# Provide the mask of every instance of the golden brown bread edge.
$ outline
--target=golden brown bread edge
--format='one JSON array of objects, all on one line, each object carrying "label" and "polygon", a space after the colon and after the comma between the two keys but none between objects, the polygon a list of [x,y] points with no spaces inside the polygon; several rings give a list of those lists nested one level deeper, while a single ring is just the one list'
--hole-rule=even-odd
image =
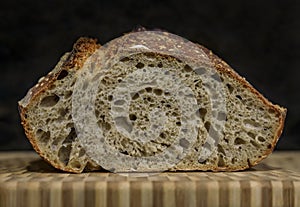
[{"label": "golden brown bread edge", "polygon": [[[53,166],[58,169],[69,172],[77,173],[79,172],[75,169],[60,166],[52,160],[48,159],[39,148],[37,144],[33,133],[26,119],[26,114],[28,109],[42,93],[52,86],[52,84],[56,81],[58,76],[62,70],[69,70],[71,69],[80,70],[87,58],[93,54],[97,49],[101,47],[97,42],[97,40],[92,38],[80,37],[73,46],[72,50],[64,60],[63,58],[59,61],[63,61],[60,69],[55,73],[50,72],[49,74],[44,77],[29,91],[30,94],[28,106],[24,107],[19,104],[19,110],[22,124],[26,135],[32,145],[34,149],[39,155]],[[261,157],[262,158],[256,160],[252,165],[253,166],[257,164],[268,156],[273,151],[276,144],[283,130],[284,124],[285,119],[287,110],[277,105],[275,105],[270,102],[261,94],[248,82],[234,71],[228,64],[223,61],[211,51],[204,47],[198,44],[199,48],[201,48],[204,52],[209,58],[212,62],[215,68],[222,73],[225,73],[235,79],[257,96],[263,103],[274,110],[277,114],[279,118],[279,126],[276,133],[273,138],[272,147],[266,151]],[[238,168],[218,169],[220,168],[211,169],[214,171],[234,171],[246,169],[237,167]]]},{"label": "golden brown bread edge", "polygon": [[35,136],[30,128],[29,124],[26,119],[26,115],[27,111],[35,101],[43,92],[47,91],[57,79],[57,78],[62,70],[66,70],[73,69],[80,70],[87,58],[93,54],[100,46],[97,42],[97,40],[92,38],[80,37],[73,46],[72,51],[68,54],[66,58],[64,58],[66,54],[61,58],[62,64],[61,69],[55,73],[49,72],[45,77],[41,78],[39,82],[29,91],[30,95],[30,100],[27,106],[23,107],[22,105],[18,104],[21,119],[21,123],[24,129],[26,135],[33,147],[36,152],[45,160],[53,166],[58,169],[69,172],[79,173],[77,169],[70,168],[61,166],[53,161],[48,159],[47,156],[44,156],[43,151],[39,149],[38,145],[36,142]]}]

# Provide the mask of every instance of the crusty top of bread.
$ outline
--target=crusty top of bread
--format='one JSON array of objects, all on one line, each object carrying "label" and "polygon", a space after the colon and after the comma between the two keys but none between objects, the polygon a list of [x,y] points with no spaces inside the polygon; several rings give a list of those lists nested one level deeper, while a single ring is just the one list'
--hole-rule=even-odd
[{"label": "crusty top of bread", "polygon": [[[57,164],[57,162],[48,158],[41,149],[37,146],[35,135],[27,119],[27,110],[35,104],[36,104],[39,97],[52,86],[54,82],[58,80],[64,75],[62,71],[75,70],[73,69],[80,70],[85,62],[100,46],[94,39],[82,37],[75,43],[71,52],[64,55],[54,70],[44,77],[42,77],[34,87],[28,91],[27,95],[19,103],[19,107],[22,124],[25,130],[25,132],[33,147],[43,158],[57,168],[65,171],[74,172],[81,172],[78,169],[70,168]],[[250,165],[255,165],[272,152],[282,132],[286,114],[286,109],[274,104],[270,102],[254,88],[243,78],[236,73],[230,66],[215,55],[211,51],[200,45],[197,46],[204,52],[213,64],[214,67],[219,71],[228,75],[237,81],[244,87],[249,89],[259,99],[267,106],[275,112],[279,118],[279,124],[276,133],[274,134],[273,141],[270,147],[265,151],[263,155],[253,163]],[[247,167],[243,167],[238,166],[225,169],[221,167],[209,168],[207,169],[216,170],[240,170]],[[91,169],[97,167],[92,161],[89,161]],[[169,46],[167,41],[164,46],[164,47],[168,48]]]},{"label": "crusty top of bread", "polygon": [[257,95],[257,98],[263,101],[266,105],[270,107],[277,113],[280,118],[280,123],[276,134],[274,137],[274,141],[272,147],[269,151],[270,152],[266,152],[266,155],[270,154],[273,151],[276,144],[283,131],[285,119],[286,117],[287,109],[280,106],[272,103],[267,99],[259,92],[244,78],[237,74],[227,63],[222,60],[211,51],[204,47],[205,46],[198,45],[208,56],[213,63],[215,68],[220,71],[223,71],[240,82],[243,86],[249,88],[253,93]]}]

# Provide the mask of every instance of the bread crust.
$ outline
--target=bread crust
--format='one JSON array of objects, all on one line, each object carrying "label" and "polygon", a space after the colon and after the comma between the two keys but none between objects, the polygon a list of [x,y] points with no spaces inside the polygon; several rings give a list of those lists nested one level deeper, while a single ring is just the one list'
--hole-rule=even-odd
[{"label": "bread crust", "polygon": [[34,149],[42,158],[48,162],[53,166],[58,169],[69,172],[77,173],[81,172],[76,169],[71,168],[61,165],[53,160],[48,159],[47,157],[41,149],[39,149],[35,136],[27,120],[27,111],[31,106],[31,105],[36,103],[36,101],[40,96],[42,94],[50,88],[57,79],[61,71],[66,70],[74,69],[78,70],[81,68],[88,57],[93,54],[96,49],[100,48],[100,45],[98,44],[96,39],[84,37],[80,37],[75,43],[71,52],[64,55],[56,66],[57,70],[53,70],[44,77],[42,77],[39,81],[34,87],[29,90],[25,98],[28,98],[28,102],[26,103],[19,102],[18,105],[21,119],[21,123],[23,126],[26,135],[32,145]]},{"label": "bread crust", "polygon": [[[67,53],[63,56],[54,70],[44,77],[31,89],[30,89],[23,102],[19,102],[19,108],[21,119],[21,123],[24,127],[25,133],[36,152],[43,158],[53,166],[58,169],[69,172],[77,173],[81,172],[76,169],[63,166],[53,160],[48,159],[41,149],[37,145],[35,136],[32,129],[30,127],[26,116],[28,108],[35,104],[41,94],[48,90],[55,81],[62,70],[69,70],[71,69],[80,70],[88,57],[94,53],[100,46],[95,39],[82,37],[76,41],[71,52]],[[268,156],[273,151],[278,140],[283,130],[287,110],[277,105],[274,105],[255,89],[252,85],[239,75],[227,64],[205,47],[198,45],[201,50],[206,54],[215,67],[220,73],[224,73],[239,82],[243,87],[247,88],[268,107],[276,112],[279,119],[279,126],[276,133],[274,135],[272,145],[264,153],[260,158],[252,162],[253,163],[248,162],[248,166],[224,167],[213,166],[207,165],[200,170],[225,171],[235,171],[242,170],[255,165]],[[188,170],[186,169],[174,169],[177,170]],[[167,43],[165,46],[168,47]]]},{"label": "bread crust", "polygon": [[[261,100],[266,106],[270,108],[276,112],[278,117],[279,117],[279,127],[277,128],[277,132],[274,134],[273,141],[271,145],[268,150],[266,150],[264,154],[261,155],[261,158],[258,159],[252,163],[248,162],[249,166],[250,167],[254,166],[261,162],[264,159],[270,154],[271,154],[275,147],[282,133],[284,126],[287,110],[286,108],[281,107],[278,105],[272,103],[253,87],[246,79],[241,76],[236,72],[225,62],[216,55],[210,50],[201,45],[197,44],[205,53],[209,58],[212,62],[214,66],[219,72],[224,73],[225,73],[233,78],[243,85],[243,86],[247,88]],[[212,171],[236,171],[246,169],[247,167],[241,168],[243,167],[237,168],[230,168],[226,167],[226,169],[224,168],[217,167]]]}]

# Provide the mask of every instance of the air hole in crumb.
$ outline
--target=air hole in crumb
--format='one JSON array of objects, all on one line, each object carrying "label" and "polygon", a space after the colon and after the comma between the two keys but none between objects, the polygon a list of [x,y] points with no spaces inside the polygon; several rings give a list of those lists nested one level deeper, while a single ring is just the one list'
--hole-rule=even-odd
[{"label": "air hole in crumb", "polygon": [[80,162],[77,161],[73,161],[71,164],[71,166],[77,169],[80,169],[81,167],[81,166]]},{"label": "air hole in crumb", "polygon": [[140,69],[144,67],[144,64],[140,62],[138,64],[137,62],[136,68]]},{"label": "air hole in crumb", "polygon": [[77,136],[76,131],[74,127],[72,127],[68,135],[63,142],[63,144],[68,144],[73,142]]},{"label": "air hole in crumb", "polygon": [[114,103],[114,105],[118,105],[117,106],[125,104],[126,101],[124,100],[116,100]]},{"label": "air hole in crumb", "polygon": [[57,80],[61,80],[67,76],[68,75],[68,71],[64,70],[60,71],[60,72],[58,76],[57,75]]},{"label": "air hole in crumb", "polygon": [[161,146],[165,148],[171,147],[170,146],[171,144],[164,143],[160,143]]},{"label": "air hole in crumb", "polygon": [[176,122],[177,127],[178,126],[181,126],[181,122]]},{"label": "air hole in crumb", "polygon": [[132,97],[132,100],[135,100],[139,98],[139,93],[135,93]]},{"label": "air hole in crumb", "polygon": [[146,87],[145,90],[149,93],[153,92],[152,91],[152,88],[150,87]]},{"label": "air hole in crumb", "polygon": [[48,131],[46,132],[41,129],[39,129],[36,131],[36,135],[40,142],[45,143],[43,144],[47,144],[50,138],[50,132]]},{"label": "air hole in crumb", "polygon": [[236,95],[236,99],[237,98],[240,100],[242,100],[242,97],[240,95]]},{"label": "air hole in crumb", "polygon": [[275,110],[271,108],[267,110],[269,111],[267,112],[271,113],[275,113]]},{"label": "air hole in crumb", "polygon": [[48,87],[49,92],[50,91],[53,90],[56,86],[56,84],[54,83],[52,84]]},{"label": "air hole in crumb", "polygon": [[119,152],[125,155],[129,155],[128,151],[124,150],[122,150]]},{"label": "air hole in crumb", "polygon": [[160,61],[160,64],[159,62],[157,66],[160,68],[164,67],[163,66],[163,65]]},{"label": "air hole in crumb", "polygon": [[59,159],[66,167],[68,164],[70,155],[72,147],[71,148],[71,144],[66,145],[68,146],[63,146],[59,149],[58,154]]},{"label": "air hole in crumb", "polygon": [[65,99],[67,99],[72,96],[72,91],[66,91],[64,95]]},{"label": "air hole in crumb", "polygon": [[209,132],[211,124],[211,123],[207,121],[207,123],[206,121],[204,125],[207,131],[208,132]]},{"label": "air hole in crumb", "polygon": [[201,164],[206,164],[207,160],[200,159],[197,161]]},{"label": "air hole in crumb", "polygon": [[112,101],[113,97],[112,95],[108,95],[107,99],[109,100],[107,101]]},{"label": "air hole in crumb", "polygon": [[211,74],[211,78],[212,78],[217,81],[219,82],[223,81],[219,78],[221,77],[216,73],[215,72],[212,76]]},{"label": "air hole in crumb", "polygon": [[102,79],[101,82],[104,86],[105,85],[107,84],[107,81],[104,79]]},{"label": "air hole in crumb", "polygon": [[95,114],[97,118],[98,117],[100,113],[99,110],[95,110]]},{"label": "air hole in crumb", "polygon": [[258,143],[252,140],[250,140],[250,142],[254,147],[259,148],[260,146]]},{"label": "air hole in crumb", "polygon": [[223,155],[227,155],[226,154],[223,148],[220,144],[217,145],[218,149],[218,152],[222,153]]},{"label": "air hole in crumb", "polygon": [[255,134],[254,134],[251,132],[247,132],[248,136],[252,138],[253,139],[255,139]]},{"label": "air hole in crumb", "polygon": [[103,130],[104,129],[107,131],[111,129],[111,124],[110,124],[106,122],[104,122],[102,128],[103,126]]},{"label": "air hole in crumb", "polygon": [[154,94],[155,94],[159,96],[164,92],[160,89],[155,89],[153,90]]},{"label": "air hole in crumb", "polygon": [[207,109],[203,108],[200,108],[199,110],[199,114],[201,119],[204,120],[207,113]]},{"label": "air hole in crumb", "polygon": [[231,86],[233,85],[227,84],[226,85],[228,89],[230,94],[233,92],[234,88]]},{"label": "air hole in crumb", "polygon": [[154,67],[154,64],[149,64],[148,66],[150,67]]},{"label": "air hole in crumb", "polygon": [[265,142],[265,139],[261,136],[259,136],[258,139],[258,141],[263,142]]},{"label": "air hole in crumb", "polygon": [[130,60],[130,58],[126,57],[124,57],[120,59],[121,62],[125,62]]},{"label": "air hole in crumb", "polygon": [[236,138],[234,142],[235,146],[236,145],[246,144],[246,141],[240,138]]},{"label": "air hole in crumb", "polygon": [[172,112],[172,116],[176,117],[179,116],[178,112],[174,111]]},{"label": "air hole in crumb", "polygon": [[70,87],[73,87],[76,81],[76,79],[75,79],[71,82]]},{"label": "air hole in crumb", "polygon": [[231,161],[232,164],[235,164],[237,160],[236,158],[232,158]]},{"label": "air hole in crumb", "polygon": [[267,148],[270,149],[272,148],[272,145],[270,144],[268,144]]},{"label": "air hole in crumb", "polygon": [[253,166],[252,165],[249,158],[248,157],[247,162],[249,167]]},{"label": "air hole in crumb", "polygon": [[48,96],[47,96],[42,99],[40,103],[40,106],[43,107],[51,107],[57,104],[60,98],[55,94],[52,95]]},{"label": "air hole in crumb", "polygon": [[86,152],[82,147],[79,152],[79,157],[81,157],[85,155]]},{"label": "air hole in crumb", "polygon": [[259,128],[260,126],[261,125],[254,120],[250,119],[245,119],[244,121],[243,119],[243,124],[244,122],[245,126],[249,128],[249,127],[251,128],[255,127],[253,128]]},{"label": "air hole in crumb", "polygon": [[74,126],[74,124],[72,123],[68,123],[66,126],[66,128],[73,128]]},{"label": "air hole in crumb", "polygon": [[164,139],[165,138],[166,138],[165,132],[164,134],[162,131],[162,134],[161,132],[159,136]]},{"label": "air hole in crumb", "polygon": [[67,109],[61,108],[60,107],[59,112],[60,116],[63,117],[68,113],[68,109],[66,108]]},{"label": "air hole in crumb", "polygon": [[147,97],[147,101],[150,102],[154,102],[154,101],[151,97]]},{"label": "air hole in crumb", "polygon": [[188,148],[190,144],[190,142],[184,138],[183,138],[179,140],[179,145],[183,147],[184,148]]},{"label": "air hole in crumb", "polygon": [[187,72],[191,72],[193,70],[189,65],[185,65],[184,67],[184,71]]},{"label": "air hole in crumb", "polygon": [[123,117],[116,117],[115,119],[115,123],[118,127],[122,128],[128,132],[131,133],[132,129],[133,128],[131,122],[127,119],[129,118]]},{"label": "air hole in crumb", "polygon": [[134,114],[130,114],[129,117],[130,120],[135,121],[137,118],[138,117]]},{"label": "air hole in crumb", "polygon": [[206,73],[206,69],[201,67],[200,68],[196,68],[194,71],[199,75],[201,75],[205,73]]},{"label": "air hole in crumb", "polygon": [[222,156],[220,156],[218,160],[218,166],[221,167],[225,167],[225,162]]},{"label": "air hole in crumb", "polygon": [[103,130],[103,133],[108,133],[111,128],[111,125],[109,123],[101,121],[98,121],[97,123],[99,127]]}]

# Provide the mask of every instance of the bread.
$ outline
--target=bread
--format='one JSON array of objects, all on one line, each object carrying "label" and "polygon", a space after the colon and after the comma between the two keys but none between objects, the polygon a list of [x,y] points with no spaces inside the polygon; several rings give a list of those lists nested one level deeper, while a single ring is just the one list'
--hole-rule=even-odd
[{"label": "bread", "polygon": [[238,75],[230,66],[204,47],[172,34],[160,31],[139,31],[130,33],[111,41],[102,47],[94,39],[81,38],[75,43],[72,51],[64,55],[55,68],[35,85],[19,103],[20,115],[25,132],[33,147],[41,156],[55,167],[64,171],[79,173],[85,170],[95,170],[103,168],[115,172],[135,172],[191,170],[234,171],[246,169],[257,164],[272,152],[282,132],[286,113],[286,109],[273,104],[266,99],[243,78]]}]

